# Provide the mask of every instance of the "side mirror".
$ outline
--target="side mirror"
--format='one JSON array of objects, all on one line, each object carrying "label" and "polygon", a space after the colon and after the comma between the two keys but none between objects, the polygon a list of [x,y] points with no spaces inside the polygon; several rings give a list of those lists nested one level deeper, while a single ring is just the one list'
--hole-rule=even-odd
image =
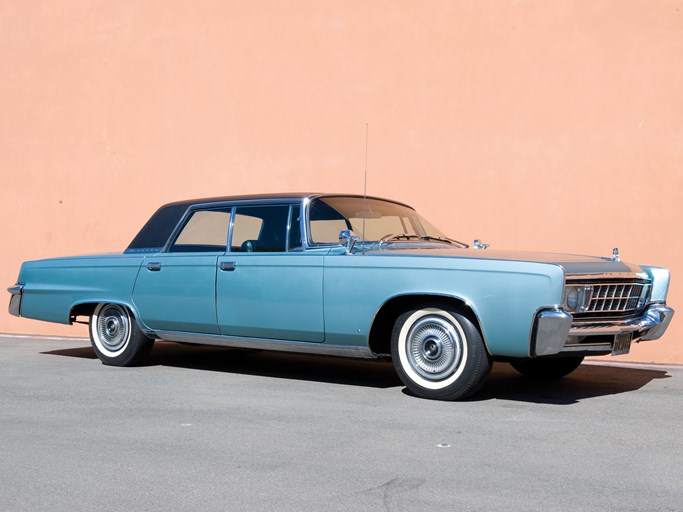
[{"label": "side mirror", "polygon": [[342,230],[339,234],[339,243],[346,248],[346,253],[351,254],[355,244],[359,239],[359,237],[355,235],[352,230]]}]

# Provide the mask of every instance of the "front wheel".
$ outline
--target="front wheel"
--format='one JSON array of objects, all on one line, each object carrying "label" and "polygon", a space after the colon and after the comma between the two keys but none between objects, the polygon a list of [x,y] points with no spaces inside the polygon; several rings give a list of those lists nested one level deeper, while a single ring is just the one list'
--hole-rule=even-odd
[{"label": "front wheel", "polygon": [[392,331],[391,350],[393,362],[400,379],[412,393],[423,398],[445,400],[455,400],[465,398],[478,390],[486,379],[491,368],[491,359],[487,352],[478,329],[467,317],[452,309],[436,306],[410,310],[399,316]]},{"label": "front wheel", "polygon": [[509,360],[512,367],[526,377],[539,380],[549,380],[562,378],[577,369],[583,360],[583,356],[571,356],[567,357],[545,358],[531,359],[533,358],[524,358]]},{"label": "front wheel", "polygon": [[96,354],[103,364],[115,366],[132,366],[140,362],[151,351],[154,341],[143,334],[127,307],[116,304],[99,303],[90,318],[90,337],[92,346]]}]

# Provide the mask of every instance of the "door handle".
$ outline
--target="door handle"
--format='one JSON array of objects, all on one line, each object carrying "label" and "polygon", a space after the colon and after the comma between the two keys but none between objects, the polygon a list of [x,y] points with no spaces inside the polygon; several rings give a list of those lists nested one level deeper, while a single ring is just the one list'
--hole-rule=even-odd
[{"label": "door handle", "polygon": [[160,271],[161,269],[161,263],[157,262],[149,262],[147,265],[148,270],[151,271]]},{"label": "door handle", "polygon": [[220,262],[219,266],[220,270],[225,271],[234,271],[236,267],[236,263],[234,262],[228,262],[222,261],[224,262]]}]

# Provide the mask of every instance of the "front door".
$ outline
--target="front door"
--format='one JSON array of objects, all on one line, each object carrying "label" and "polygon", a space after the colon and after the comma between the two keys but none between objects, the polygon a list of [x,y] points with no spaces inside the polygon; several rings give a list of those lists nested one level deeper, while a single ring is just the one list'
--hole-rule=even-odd
[{"label": "front door", "polygon": [[299,205],[260,205],[235,208],[230,246],[227,253],[218,257],[218,268],[216,280],[217,314],[220,332],[224,335],[245,337],[314,342],[324,342],[323,293],[323,255],[303,251],[301,245],[301,209]]}]

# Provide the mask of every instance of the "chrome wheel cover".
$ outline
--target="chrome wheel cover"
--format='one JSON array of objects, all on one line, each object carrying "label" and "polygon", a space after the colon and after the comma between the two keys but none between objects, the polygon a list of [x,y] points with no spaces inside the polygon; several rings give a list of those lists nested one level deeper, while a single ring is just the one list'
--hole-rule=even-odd
[{"label": "chrome wheel cover", "polygon": [[441,315],[428,315],[420,318],[411,326],[406,338],[406,352],[411,368],[422,377],[430,381],[440,381],[452,374],[458,366],[462,358],[463,352],[462,344],[463,340],[453,324]]},{"label": "chrome wheel cover", "polygon": [[104,350],[114,353],[121,350],[127,343],[130,337],[130,320],[128,315],[124,308],[118,305],[110,304],[105,306],[99,311],[96,328],[97,338]]}]

